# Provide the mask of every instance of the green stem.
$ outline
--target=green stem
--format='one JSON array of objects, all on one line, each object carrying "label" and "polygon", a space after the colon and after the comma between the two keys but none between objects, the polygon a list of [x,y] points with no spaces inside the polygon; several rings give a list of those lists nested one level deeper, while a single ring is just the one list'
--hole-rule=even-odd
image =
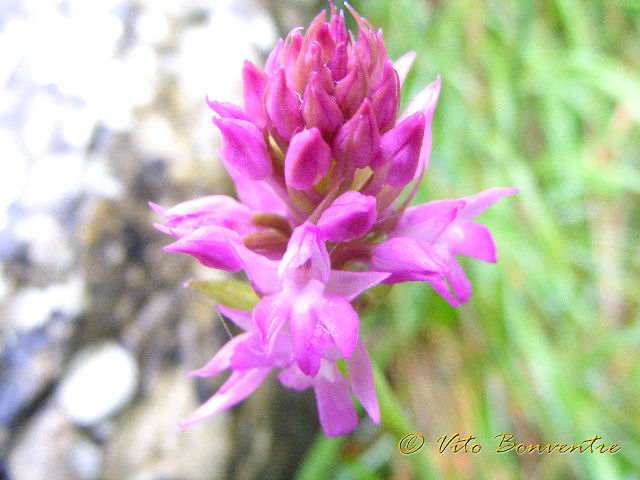
[{"label": "green stem", "polygon": [[[384,374],[374,361],[372,365],[375,386],[381,413],[381,426],[399,442],[401,438],[410,433],[419,433],[399,404]],[[429,452],[424,448],[416,452],[405,456],[412,462],[416,478],[425,479],[441,478],[441,476],[429,457]],[[398,448],[398,455],[404,455],[401,453]]]},{"label": "green stem", "polygon": [[[410,433],[416,433],[416,429],[401,407],[381,369],[372,361],[374,381],[381,412],[381,428],[399,442],[401,438]],[[332,470],[332,466],[336,464],[340,455],[340,450],[349,437],[345,436],[334,438],[327,438],[320,432],[307,453],[295,477],[296,480],[323,480]],[[428,479],[441,478],[439,471],[434,465],[426,448],[423,448],[413,454],[405,455],[398,449],[396,454],[406,456],[413,466],[416,479]]]},{"label": "green stem", "polygon": [[326,478],[331,469],[332,464],[338,456],[341,447],[348,437],[344,436],[335,438],[326,437],[321,431],[314,440],[313,444],[305,456],[300,467],[296,473],[295,480],[322,480]]}]

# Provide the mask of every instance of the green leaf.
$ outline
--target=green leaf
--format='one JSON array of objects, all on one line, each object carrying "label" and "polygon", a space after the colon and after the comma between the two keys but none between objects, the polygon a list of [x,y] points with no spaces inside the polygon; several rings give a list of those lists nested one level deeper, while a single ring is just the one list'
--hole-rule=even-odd
[{"label": "green leaf", "polygon": [[185,286],[199,291],[209,297],[217,304],[221,304],[230,308],[247,311],[253,309],[260,299],[250,285],[244,282],[228,279],[230,280],[201,281],[191,282],[187,282]]}]

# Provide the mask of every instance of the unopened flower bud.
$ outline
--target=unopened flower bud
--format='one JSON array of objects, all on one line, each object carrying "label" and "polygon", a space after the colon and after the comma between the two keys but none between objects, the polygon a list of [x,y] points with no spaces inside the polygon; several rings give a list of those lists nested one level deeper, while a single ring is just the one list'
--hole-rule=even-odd
[{"label": "unopened flower bud", "polygon": [[238,259],[232,246],[232,242],[241,243],[242,241],[239,235],[235,232],[229,229],[218,226],[208,226],[199,228],[189,235],[185,236],[170,244],[164,247],[164,251],[186,253],[194,257],[204,265],[208,267],[215,268],[231,272],[237,272],[243,267]]},{"label": "unopened flower bud", "polygon": [[300,98],[292,91],[287,86],[284,69],[280,68],[271,80],[265,94],[265,107],[268,114],[279,135],[286,141],[290,141],[295,132],[301,130],[303,125],[301,111],[301,105]]},{"label": "unopened flower bud", "polygon": [[331,72],[334,81],[338,82],[344,78],[347,72],[348,58],[348,46],[347,42],[343,42],[336,45],[334,52],[327,66]]},{"label": "unopened flower bud", "polygon": [[336,162],[345,164],[355,168],[364,168],[373,162],[378,156],[380,152],[380,137],[377,126],[375,117],[369,100],[365,100],[360,108],[347,123],[345,123],[335,135],[333,145],[333,151]]},{"label": "unopened flower bud", "polygon": [[370,265],[375,270],[390,272],[393,274],[384,282],[395,282],[411,280],[424,281],[436,277],[442,277],[448,270],[447,266],[428,243],[416,237],[396,237],[376,245],[374,250]]},{"label": "unopened flower bud", "polygon": [[333,92],[334,86],[334,82],[331,73],[325,65],[323,50],[321,45],[318,41],[314,41],[309,44],[304,56],[304,62],[303,67],[299,73],[298,79],[304,84],[306,84],[312,71],[317,75],[316,82],[327,92]]},{"label": "unopened flower bud", "polygon": [[359,64],[354,68],[350,68],[346,76],[339,81],[335,88],[335,97],[342,109],[346,118],[350,118],[358,109],[361,105],[363,100],[367,97],[369,93],[366,78],[366,74],[362,66]]},{"label": "unopened flower bud", "polygon": [[400,84],[397,72],[395,71],[391,62],[387,61],[384,67],[381,82],[371,95],[371,101],[376,118],[378,127],[381,133],[383,133],[390,129],[395,123],[397,118],[398,112],[400,93]]},{"label": "unopened flower bud", "polygon": [[343,114],[334,98],[321,88],[319,84],[318,75],[313,71],[306,89],[302,105],[302,113],[305,124],[308,128],[317,127],[325,137],[331,136],[344,121]]},{"label": "unopened flower bud", "polygon": [[393,67],[396,71],[399,78],[400,86],[402,86],[416,57],[416,51],[409,51],[402,56],[393,63]]},{"label": "unopened flower bud", "polygon": [[336,199],[329,208],[324,211],[317,224],[320,230],[328,241],[345,242],[362,236],[370,230],[376,218],[376,202],[375,197],[364,195],[356,191],[347,191]]},{"label": "unopened flower bud", "polygon": [[335,39],[332,36],[328,24],[323,21],[316,30],[312,32],[310,31],[311,38],[315,41],[318,42],[321,47],[321,51],[323,54],[323,62],[326,64],[329,59],[332,55],[335,49],[336,45]]},{"label": "unopened flower bud", "polygon": [[180,203],[167,209],[151,204],[166,220],[163,224],[153,224],[158,230],[179,238],[189,235],[199,228],[206,226],[220,226],[242,234],[255,230],[251,223],[251,211],[247,206],[230,197],[222,195],[211,195]]},{"label": "unopened flower bud", "polygon": [[232,119],[214,118],[213,122],[220,130],[222,134],[222,147],[220,152],[227,165],[234,169],[244,177],[251,180],[260,180],[272,174],[272,164],[265,145],[262,133],[253,123],[244,120]]},{"label": "unopened flower bud", "polygon": [[285,69],[286,83],[290,88],[300,92],[300,89],[298,83],[298,60],[301,54],[304,39],[299,29],[298,29],[291,32],[285,42],[285,46],[283,50],[282,63]]},{"label": "unopened flower bud", "polygon": [[268,80],[267,75],[259,68],[249,61],[245,60],[242,73],[243,83],[243,91],[245,111],[249,119],[259,128],[263,128],[266,124],[266,119],[264,114],[262,102],[263,94],[265,88]]},{"label": "unopened flower bud", "polygon": [[416,170],[416,176],[428,168],[432,142],[431,123],[439,96],[441,84],[440,75],[436,80],[429,85],[411,100],[407,107],[398,120],[401,121],[410,115],[419,111],[424,113],[425,117],[425,127],[423,140],[419,157],[418,167]]},{"label": "unopened flower bud", "polygon": [[342,9],[338,14],[337,10],[333,4],[331,4],[331,16],[329,24],[330,30],[332,34],[336,41],[336,44],[343,43],[347,43],[349,39],[348,33],[346,27],[344,16],[344,12]]},{"label": "unopened flower bud", "polygon": [[387,178],[387,183],[393,186],[403,186],[413,180],[417,166],[424,134],[425,124],[425,115],[421,112],[417,112],[406,119],[382,136],[381,141],[382,158],[386,161],[392,161],[391,166]]},{"label": "unopened flower bud", "polygon": [[327,144],[323,141],[321,133],[317,128],[311,128],[297,133],[291,140],[285,159],[285,176],[286,184],[296,189],[303,190],[308,188],[316,184],[328,173],[331,163],[331,150]]},{"label": "unopened flower bud", "polygon": [[284,47],[284,41],[281,37],[277,43],[275,48],[269,54],[265,63],[265,68],[264,70],[267,75],[272,76],[275,72],[281,66],[282,58],[282,54]]},{"label": "unopened flower bud", "polygon": [[234,104],[227,102],[223,102],[211,101],[207,96],[206,101],[209,107],[222,118],[228,118],[244,120],[249,120],[246,114],[244,109]]}]

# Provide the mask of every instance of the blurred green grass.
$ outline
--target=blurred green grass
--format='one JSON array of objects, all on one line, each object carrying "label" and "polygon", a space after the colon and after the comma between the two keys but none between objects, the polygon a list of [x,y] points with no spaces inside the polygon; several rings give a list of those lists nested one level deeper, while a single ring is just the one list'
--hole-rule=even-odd
[{"label": "blurred green grass", "polygon": [[[580,2],[576,0],[516,1],[352,1],[355,8],[376,27],[382,28],[391,59],[413,49],[419,54],[403,90],[403,103],[441,74],[442,91],[433,124],[433,149],[429,169],[414,202],[464,196],[495,186],[519,186],[520,194],[504,199],[478,219],[493,231],[500,261],[495,265],[461,259],[475,287],[471,302],[454,310],[424,284],[395,285],[388,300],[362,321],[369,350],[386,375],[404,418],[391,420],[396,431],[379,435],[374,442],[358,446],[359,455],[348,454],[358,439],[319,439],[301,467],[298,478],[456,478],[640,479],[640,61],[640,3],[633,0]],[[615,454],[497,454],[495,435],[508,432],[525,444],[579,443],[596,435],[623,448]],[[476,435],[484,448],[478,455],[437,453],[436,438],[455,433]],[[404,428],[424,434],[425,446],[412,456],[403,456],[396,447]]]}]

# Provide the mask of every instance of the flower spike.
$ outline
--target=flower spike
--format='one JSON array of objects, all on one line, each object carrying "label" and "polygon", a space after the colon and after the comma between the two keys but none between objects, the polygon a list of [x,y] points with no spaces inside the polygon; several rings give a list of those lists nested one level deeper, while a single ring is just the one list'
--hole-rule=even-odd
[{"label": "flower spike", "polygon": [[358,418],[352,397],[358,400],[376,425],[381,414],[375,389],[371,362],[360,329],[360,311],[370,303],[363,293],[381,283],[424,282],[454,308],[470,299],[472,284],[456,257],[462,255],[486,262],[497,261],[496,245],[488,227],[474,221],[484,210],[502,198],[517,192],[517,188],[496,188],[458,199],[437,200],[409,207],[431,158],[432,122],[441,87],[440,76],[412,99],[399,117],[400,90],[417,55],[411,51],[392,62],[388,57],[381,30],[377,31],[348,4],[344,3],[359,28],[355,33],[347,31],[344,13],[329,0],[330,11],[317,14],[306,31],[298,26],[276,44],[263,69],[246,60],[242,69],[243,105],[205,99],[216,115],[212,122],[222,131],[221,160],[235,185],[238,200],[222,195],[210,195],[167,208],[148,203],[165,221],[153,225],[160,231],[176,238],[164,250],[189,254],[205,266],[233,273],[244,271],[249,282],[232,295],[211,297],[229,299],[229,306],[217,305],[218,310],[244,331],[229,340],[207,364],[189,374],[204,377],[230,370],[231,376],[209,400],[179,424],[180,430],[231,407],[249,396],[274,369],[283,386],[299,390],[314,388],[320,424],[326,436],[347,435],[357,427]]}]

